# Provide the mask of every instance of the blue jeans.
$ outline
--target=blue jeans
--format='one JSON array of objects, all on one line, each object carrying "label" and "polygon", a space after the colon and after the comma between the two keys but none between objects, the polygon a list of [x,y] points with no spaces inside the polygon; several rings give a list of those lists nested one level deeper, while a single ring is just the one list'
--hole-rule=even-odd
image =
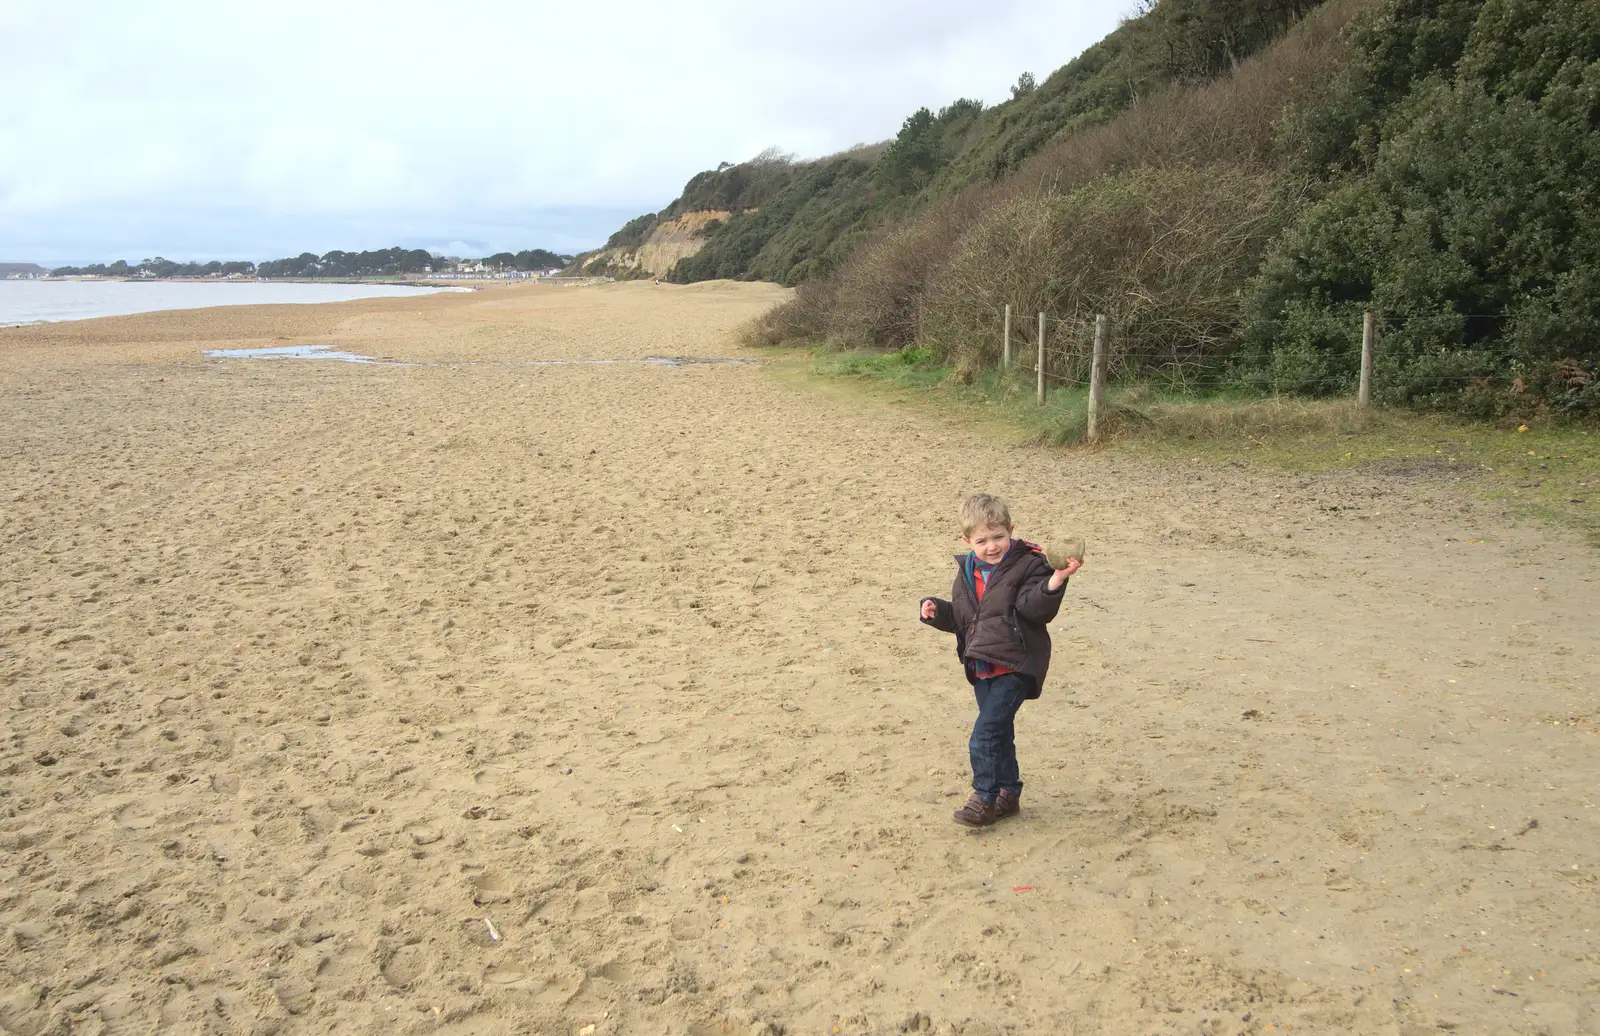
[{"label": "blue jeans", "polygon": [[979,712],[968,744],[973,775],[973,789],[985,802],[993,803],[1000,791],[1008,790],[1020,795],[1023,786],[1016,754],[1014,718],[1029,689],[1028,678],[1015,674],[1006,674],[992,678],[976,680],[974,687]]}]

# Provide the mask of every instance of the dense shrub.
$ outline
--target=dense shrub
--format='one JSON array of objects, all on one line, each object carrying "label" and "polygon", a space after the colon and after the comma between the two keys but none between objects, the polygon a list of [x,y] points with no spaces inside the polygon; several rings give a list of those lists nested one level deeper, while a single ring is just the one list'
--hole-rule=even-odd
[{"label": "dense shrub", "polygon": [[711,279],[761,279],[790,285],[825,273],[839,257],[834,247],[871,206],[873,162],[858,152],[847,153],[796,167],[796,177],[757,209],[734,212],[726,221],[704,231],[706,242],[699,252],[676,263],[668,279],[682,283]]},{"label": "dense shrub", "polygon": [[605,248],[633,249],[641,245],[659,220],[655,213],[647,213],[631,220],[608,238]]},{"label": "dense shrub", "polygon": [[[1575,0],[1497,0],[1433,4],[1439,17],[1422,18],[1413,36],[1431,41],[1396,58],[1391,38],[1373,27],[1393,24],[1416,0],[1395,0],[1376,11],[1359,36],[1369,48],[1358,64],[1410,89],[1384,112],[1364,168],[1339,180],[1274,249],[1248,297],[1246,339],[1262,370],[1282,367],[1277,351],[1322,355],[1327,366],[1348,369],[1359,346],[1359,310],[1369,307],[1384,315],[1386,327],[1375,391],[1387,401],[1481,413],[1524,406],[1536,392],[1552,391],[1558,409],[1582,409],[1588,388],[1554,388],[1549,373],[1563,359],[1582,366],[1600,355],[1600,6]],[[1453,75],[1438,69],[1457,54]],[[1462,31],[1469,6],[1477,15]],[[1349,105],[1347,90],[1334,103]]]},{"label": "dense shrub", "polygon": [[693,211],[728,211],[737,212],[760,207],[790,184],[803,169],[793,161],[793,157],[770,147],[750,161],[736,164],[724,162],[717,169],[696,174],[687,184],[682,194],[659,217],[664,221]]},{"label": "dense shrub", "polygon": [[1408,95],[1418,82],[1437,74],[1448,73],[1460,59],[1483,0],[1380,0],[1363,8],[1348,31],[1349,58],[1342,69],[1330,78],[1319,103],[1298,111],[1291,157],[1303,171],[1319,176],[1368,167],[1375,151],[1383,114]]},{"label": "dense shrub", "polygon": [[906,119],[895,139],[888,144],[874,170],[874,177],[877,183],[893,194],[905,195],[914,194],[927,186],[937,172],[965,148],[967,134],[976,124],[984,109],[980,102],[963,98],[940,110],[936,115],[925,107]]}]

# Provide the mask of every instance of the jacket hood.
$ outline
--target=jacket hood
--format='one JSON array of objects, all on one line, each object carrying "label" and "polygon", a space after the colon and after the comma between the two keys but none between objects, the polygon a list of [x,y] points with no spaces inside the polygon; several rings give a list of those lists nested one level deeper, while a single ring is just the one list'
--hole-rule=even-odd
[{"label": "jacket hood", "polygon": [[[1002,566],[1023,564],[1029,555],[1043,558],[1043,550],[1040,546],[1021,539],[1014,539],[1006,554],[995,565],[997,570]],[[953,556],[962,577],[968,585],[975,585],[975,556],[970,552]]]}]

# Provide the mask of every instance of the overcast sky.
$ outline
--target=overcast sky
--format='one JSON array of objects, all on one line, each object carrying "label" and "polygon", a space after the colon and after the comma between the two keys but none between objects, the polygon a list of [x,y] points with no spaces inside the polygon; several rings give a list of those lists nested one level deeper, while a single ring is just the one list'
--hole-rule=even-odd
[{"label": "overcast sky", "polygon": [[892,136],[910,112],[965,96],[998,103],[1023,70],[1043,77],[1113,29],[1126,3],[1079,0],[807,0],[779,4],[750,0],[420,3],[323,0],[319,3],[50,2],[0,2],[0,261],[79,262],[152,257],[267,259],[302,252],[406,245],[470,256],[537,246],[571,252],[598,244],[629,217],[665,206],[699,170],[751,157],[771,144],[808,158]]}]

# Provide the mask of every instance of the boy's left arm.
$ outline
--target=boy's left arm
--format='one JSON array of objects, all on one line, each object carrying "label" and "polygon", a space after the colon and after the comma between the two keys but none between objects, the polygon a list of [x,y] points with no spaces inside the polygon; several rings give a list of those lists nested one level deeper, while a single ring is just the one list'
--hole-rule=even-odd
[{"label": "boy's left arm", "polygon": [[1042,624],[1048,623],[1056,617],[1064,597],[1064,589],[1068,579],[1082,564],[1081,559],[1070,559],[1067,569],[1052,571],[1046,568],[1029,577],[1018,591],[1015,610],[1026,619]]}]

